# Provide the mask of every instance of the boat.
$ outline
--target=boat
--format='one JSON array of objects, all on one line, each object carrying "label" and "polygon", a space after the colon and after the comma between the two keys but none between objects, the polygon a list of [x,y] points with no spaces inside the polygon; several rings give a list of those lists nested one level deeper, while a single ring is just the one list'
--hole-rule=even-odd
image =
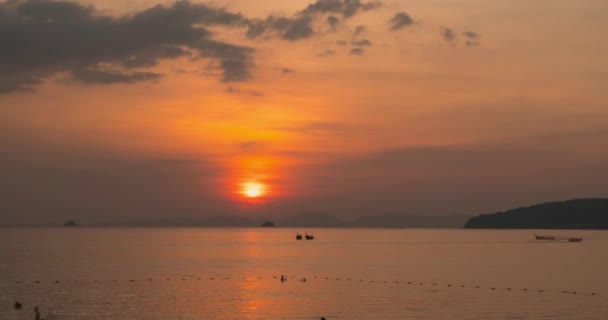
[{"label": "boat", "polygon": [[583,238],[581,237],[570,237],[569,239],[568,237],[568,242],[582,242]]},{"label": "boat", "polygon": [[296,239],[297,240],[302,240],[302,235],[298,233],[297,232]]},{"label": "boat", "polygon": [[305,234],[306,241],[307,240],[314,240],[314,235]]},{"label": "boat", "polygon": [[556,236],[550,235],[540,235],[534,234],[536,240],[556,240]]}]

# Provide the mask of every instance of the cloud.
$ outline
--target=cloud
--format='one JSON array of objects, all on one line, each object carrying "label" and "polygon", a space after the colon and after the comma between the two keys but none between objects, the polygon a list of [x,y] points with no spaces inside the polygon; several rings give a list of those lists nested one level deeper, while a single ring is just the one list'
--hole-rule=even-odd
[{"label": "cloud", "polygon": [[264,95],[262,92],[255,90],[241,90],[240,88],[232,86],[228,86],[226,90],[227,94],[240,95],[244,95],[254,97],[260,97]]},{"label": "cloud", "polygon": [[480,45],[479,38],[481,37],[479,33],[472,31],[467,31],[462,33],[462,34],[467,40],[465,41],[465,45],[468,47],[475,47]]},{"label": "cloud", "polygon": [[332,56],[336,54],[336,51],[329,49],[327,49],[317,55],[320,57],[325,57]]},{"label": "cloud", "polygon": [[358,48],[354,48],[350,50],[350,54],[353,55],[360,55],[358,56],[364,55],[365,51],[365,49],[357,47]]},{"label": "cloud", "polygon": [[159,79],[162,75],[157,73],[147,72],[124,72],[112,70],[95,69],[91,68],[87,69],[79,69],[72,72],[72,78],[76,81],[86,84],[103,84],[126,83],[131,83],[145,81],[149,81]]},{"label": "cloud", "polygon": [[472,31],[465,31],[467,32],[463,32],[462,35],[469,39],[474,40],[479,38],[480,36],[480,34],[476,32]]},{"label": "cloud", "polygon": [[340,21],[341,20],[334,16],[329,16],[326,21],[332,30],[335,30],[340,22]]},{"label": "cloud", "polygon": [[346,18],[351,17],[360,12],[376,9],[383,5],[379,2],[369,2],[365,3],[358,0],[318,0],[318,1],[310,5],[301,12],[305,15],[310,14],[323,14],[327,13],[336,14],[340,14]]},{"label": "cloud", "polygon": [[441,27],[440,30],[441,35],[444,40],[449,43],[454,44],[454,43],[456,40],[456,34],[453,29],[445,27]]},{"label": "cloud", "polygon": [[376,2],[362,2],[359,0],[320,0],[309,5],[303,10],[298,12],[292,17],[284,17],[271,15],[264,19],[251,20],[247,22],[248,28],[247,35],[250,39],[266,35],[278,34],[279,37],[285,40],[294,41],[305,39],[312,37],[315,33],[313,24],[316,18],[326,14],[331,15],[325,20],[333,30],[340,23],[339,15],[344,19],[348,19],[359,13],[375,9],[380,7],[382,3]]},{"label": "cloud", "polygon": [[390,30],[394,31],[402,29],[409,26],[413,24],[414,22],[410,15],[405,12],[399,12],[395,14],[393,18],[389,21],[391,25]]},{"label": "cloud", "polygon": [[358,27],[357,25],[353,34],[354,38],[355,37],[366,31],[366,26],[362,25],[358,25]]},{"label": "cloud", "polygon": [[213,59],[219,62],[223,81],[239,81],[249,79],[252,60],[253,49],[212,39],[212,32],[205,27],[212,26],[242,26],[248,21],[243,16],[201,4],[194,4],[187,1],[179,1],[170,6],[158,5],[149,9],[126,16],[115,17],[106,15],[93,7],[66,1],[34,0],[14,0],[0,3],[0,69],[4,70],[0,76],[0,91],[4,92],[31,89],[49,77],[61,73],[67,73],[76,81],[87,83],[127,83],[157,79],[160,75],[140,70],[154,66],[164,59],[173,59],[186,56]]},{"label": "cloud", "polygon": [[372,42],[367,39],[363,39],[359,40],[353,41],[350,43],[354,46],[361,47],[367,46],[371,46],[373,45]]}]

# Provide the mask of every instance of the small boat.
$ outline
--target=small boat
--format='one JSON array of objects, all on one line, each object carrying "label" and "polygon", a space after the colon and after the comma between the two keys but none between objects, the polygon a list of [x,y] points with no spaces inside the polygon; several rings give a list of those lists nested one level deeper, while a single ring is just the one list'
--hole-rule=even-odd
[{"label": "small boat", "polygon": [[302,235],[298,233],[297,232],[296,239],[297,240],[302,240]]},{"label": "small boat", "polygon": [[314,235],[310,235],[306,234],[305,235],[306,240],[314,240]]},{"label": "small boat", "polygon": [[568,242],[582,242],[583,238],[581,237],[570,237],[569,239],[568,237]]},{"label": "small boat", "polygon": [[550,235],[540,235],[534,234],[536,240],[556,240],[556,236]]}]

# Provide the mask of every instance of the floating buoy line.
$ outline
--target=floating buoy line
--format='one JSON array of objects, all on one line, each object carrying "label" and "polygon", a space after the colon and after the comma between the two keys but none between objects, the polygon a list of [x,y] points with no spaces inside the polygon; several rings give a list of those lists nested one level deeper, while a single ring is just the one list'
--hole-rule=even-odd
[{"label": "floating buoy line", "polygon": [[[103,283],[137,283],[142,282],[195,281],[227,281],[234,280],[241,281],[264,280],[268,279],[285,283],[288,279],[302,283],[310,282],[306,277],[299,277],[295,275],[288,276],[284,275],[266,277],[256,276],[242,276],[236,277],[223,275],[225,276],[211,276],[203,277],[199,276],[189,277],[165,277],[157,278],[149,277],[141,279],[118,279],[104,280],[94,279],[86,281],[82,280],[54,280],[50,281],[34,280],[27,281],[19,280],[15,280],[12,284],[23,285],[33,284],[31,285],[50,284],[59,285],[67,283],[94,283],[98,284]],[[364,279],[360,279],[320,276],[314,276],[309,280],[324,281],[336,281],[384,284],[411,286],[424,286],[435,287],[434,290],[438,287],[453,288],[466,288],[479,290],[506,291],[511,292],[534,293],[555,293],[575,295],[599,296],[599,292],[583,292],[572,290],[550,290],[529,288],[499,287],[493,286],[471,285],[433,282],[429,283],[415,281]],[[9,283],[0,283],[4,285]]]}]

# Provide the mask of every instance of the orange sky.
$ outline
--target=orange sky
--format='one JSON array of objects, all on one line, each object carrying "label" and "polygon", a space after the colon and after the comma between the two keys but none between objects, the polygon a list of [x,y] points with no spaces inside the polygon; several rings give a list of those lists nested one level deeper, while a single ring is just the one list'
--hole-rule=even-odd
[{"label": "orange sky", "polygon": [[[608,195],[605,183],[608,155],[608,113],[607,109],[608,43],[604,39],[608,26],[606,1],[545,1],[419,0],[415,1],[383,1],[383,6],[342,19],[333,31],[324,24],[328,14],[315,15],[313,36],[291,41],[274,34],[248,39],[242,26],[210,26],[214,40],[253,48],[251,74],[245,81],[221,81],[218,58],[165,58],[146,70],[164,75],[160,79],[132,83],[84,84],[69,79],[67,69],[45,73],[44,82],[29,90],[0,93],[0,128],[6,153],[0,157],[6,176],[0,193],[9,219],[22,224],[39,218],[49,222],[69,211],[95,222],[109,212],[121,212],[109,218],[192,217],[220,214],[282,216],[309,210],[353,216],[394,212],[413,214],[474,214],[547,200]],[[219,1],[201,2],[252,18],[264,19],[267,15],[294,17],[314,1]],[[160,3],[169,8],[173,1],[80,1],[95,6],[97,15],[131,16]],[[268,190],[254,202],[243,198],[240,184],[249,181],[263,183]],[[398,12],[407,12],[415,22],[392,32],[389,20]],[[362,38],[372,42],[361,55],[349,53]],[[466,31],[476,32],[475,46],[466,46]],[[108,171],[116,173],[116,179],[98,178]],[[364,32],[353,35],[358,25],[366,26]],[[445,36],[448,28],[455,38]],[[328,49],[335,54],[321,56]]]}]

